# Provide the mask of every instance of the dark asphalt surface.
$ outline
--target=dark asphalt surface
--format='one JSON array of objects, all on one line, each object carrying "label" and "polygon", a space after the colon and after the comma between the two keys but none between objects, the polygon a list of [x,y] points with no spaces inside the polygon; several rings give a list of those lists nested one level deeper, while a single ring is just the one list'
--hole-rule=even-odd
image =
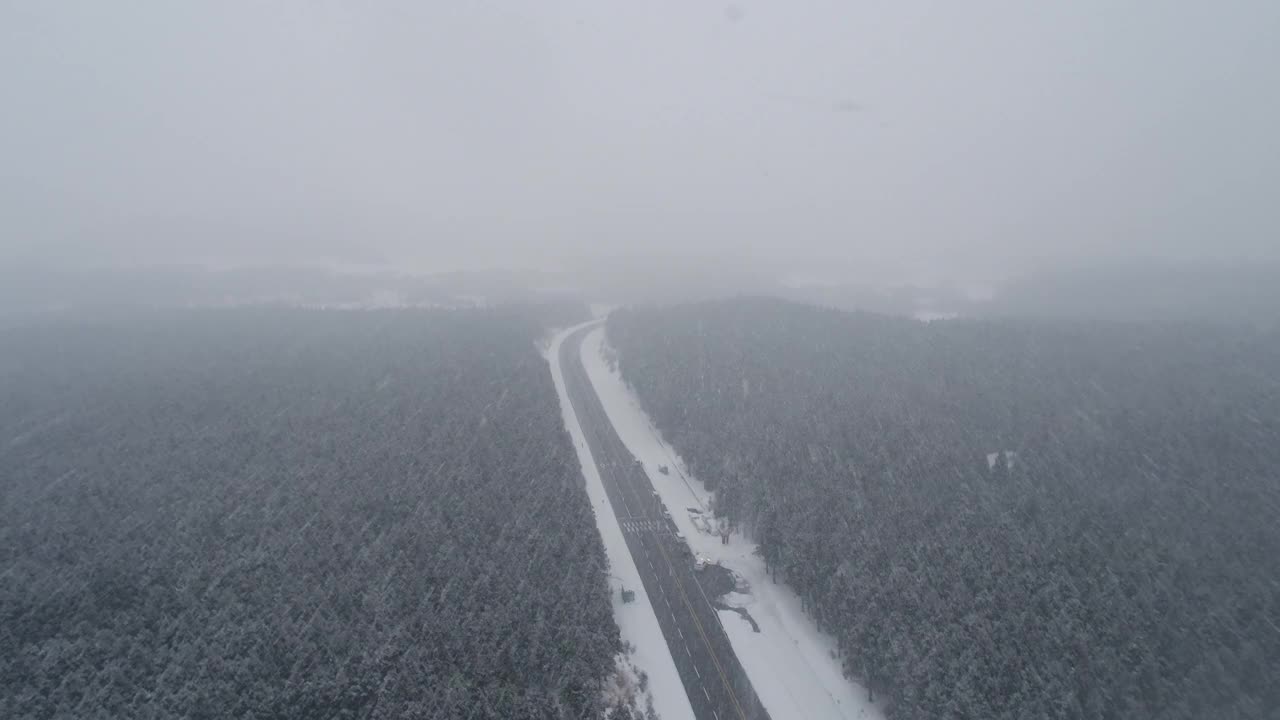
[{"label": "dark asphalt surface", "polygon": [[709,598],[699,584],[686,543],[675,537],[676,526],[661,515],[662,506],[647,475],[621,440],[609,420],[581,362],[581,345],[587,333],[599,326],[590,326],[576,331],[564,340],[560,349],[560,361],[571,405],[578,419],[625,538],[694,711],[698,720],[765,720],[769,718],[736,657]]}]

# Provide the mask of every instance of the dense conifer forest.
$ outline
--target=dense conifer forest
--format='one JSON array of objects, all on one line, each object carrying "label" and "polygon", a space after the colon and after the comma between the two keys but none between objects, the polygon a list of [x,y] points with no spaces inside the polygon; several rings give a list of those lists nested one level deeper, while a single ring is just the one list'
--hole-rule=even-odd
[{"label": "dense conifer forest", "polygon": [[868,314],[845,313],[769,300],[744,299],[667,308],[617,311],[607,326],[624,377],[695,474],[715,488],[715,508],[751,535],[778,581],[792,584],[822,627],[837,638],[847,671],[885,700],[890,718],[1069,718],[1114,720],[1280,718],[1280,374],[1280,332],[1255,327],[1019,320],[921,322]]},{"label": "dense conifer forest", "polygon": [[605,715],[601,691],[621,644],[608,599],[604,553],[545,361],[535,347],[539,313],[473,310],[348,312],[247,309],[142,313],[133,316],[16,324],[0,332],[0,718],[585,718]]}]

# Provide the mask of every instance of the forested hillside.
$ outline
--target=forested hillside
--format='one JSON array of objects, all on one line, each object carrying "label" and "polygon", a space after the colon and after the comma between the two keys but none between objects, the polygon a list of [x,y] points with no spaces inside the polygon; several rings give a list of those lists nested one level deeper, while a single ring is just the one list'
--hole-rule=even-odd
[{"label": "forested hillside", "polygon": [[0,334],[0,718],[581,718],[603,716],[601,689],[621,645],[609,602],[603,552],[550,376],[533,343],[537,326],[526,313],[475,311],[324,311],[240,310],[141,314],[135,317],[9,329]]},{"label": "forested hillside", "polygon": [[887,699],[891,718],[1044,718],[1173,719],[1280,718],[1280,402],[1280,336],[1274,331],[1183,325],[1113,325],[1026,321],[924,323],[873,315],[835,312],[769,300],[737,300],[653,310],[617,311],[607,325],[622,371],[655,421],[698,476],[715,488],[715,508],[750,533],[778,579],[794,585],[821,626],[837,637],[847,670]]}]

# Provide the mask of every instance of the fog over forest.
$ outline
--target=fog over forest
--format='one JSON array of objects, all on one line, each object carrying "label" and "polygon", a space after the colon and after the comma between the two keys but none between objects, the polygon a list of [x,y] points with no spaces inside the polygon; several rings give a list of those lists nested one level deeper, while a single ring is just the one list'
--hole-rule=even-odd
[{"label": "fog over forest", "polygon": [[923,720],[1280,720],[1280,31],[1280,3],[1260,1],[720,2],[234,0],[198,3],[0,0],[0,718],[368,720]]}]

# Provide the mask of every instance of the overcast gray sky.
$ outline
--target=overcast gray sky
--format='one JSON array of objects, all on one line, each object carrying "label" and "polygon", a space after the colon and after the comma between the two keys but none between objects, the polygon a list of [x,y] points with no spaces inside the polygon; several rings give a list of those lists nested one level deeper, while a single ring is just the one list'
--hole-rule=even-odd
[{"label": "overcast gray sky", "polygon": [[329,260],[431,269],[557,265],[581,256],[729,256],[901,273],[984,272],[1085,257],[1147,255],[1234,260],[1276,256],[1280,244],[1280,3],[1188,0],[941,2],[602,0],[338,2],[334,0],[239,2],[0,0],[0,262],[267,261]]}]

